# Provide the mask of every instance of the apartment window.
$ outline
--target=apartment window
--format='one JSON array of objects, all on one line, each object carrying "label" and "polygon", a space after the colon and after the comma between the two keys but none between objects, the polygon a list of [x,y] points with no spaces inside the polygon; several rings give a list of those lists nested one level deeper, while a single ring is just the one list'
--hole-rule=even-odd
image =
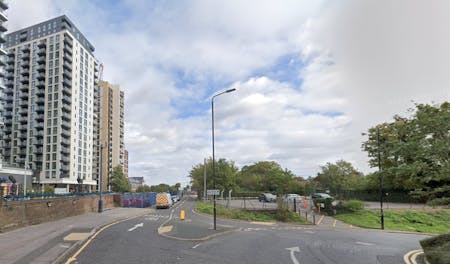
[{"label": "apartment window", "polygon": [[57,159],[56,153],[54,153],[52,154],[53,160],[55,160]]},{"label": "apartment window", "polygon": [[53,143],[56,143],[57,141],[57,136],[53,136]]},{"label": "apartment window", "polygon": [[50,154],[46,154],[46,159],[47,161],[50,160]]},{"label": "apartment window", "polygon": [[57,150],[57,146],[58,145],[54,144],[52,150],[53,148],[53,152],[55,152]]},{"label": "apartment window", "polygon": [[58,123],[56,118],[54,119],[53,120],[53,125],[55,125],[55,127]]},{"label": "apartment window", "polygon": [[58,102],[56,101],[54,101],[54,103],[53,107],[56,108],[58,107]]},{"label": "apartment window", "polygon": [[52,169],[56,169],[56,162],[52,162]]},{"label": "apartment window", "polygon": [[50,163],[48,161],[46,164],[46,169],[49,170],[50,168]]},{"label": "apartment window", "polygon": [[47,128],[47,134],[51,134],[51,128]]},{"label": "apartment window", "polygon": [[[55,40],[57,42],[59,42],[60,38],[60,36],[58,35],[56,35]],[[59,46],[59,43],[55,44],[58,46]]]},{"label": "apartment window", "polygon": [[57,127],[53,127],[53,134],[57,134]]},{"label": "apartment window", "polygon": [[55,84],[54,87],[54,91],[57,92],[58,90],[58,84]]}]

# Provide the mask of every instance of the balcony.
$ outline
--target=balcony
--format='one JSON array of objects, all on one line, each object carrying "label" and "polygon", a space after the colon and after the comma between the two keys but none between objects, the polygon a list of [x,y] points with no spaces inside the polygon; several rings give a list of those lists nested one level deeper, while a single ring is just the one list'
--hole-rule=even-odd
[{"label": "balcony", "polygon": [[70,113],[71,111],[71,106],[67,104],[63,104],[62,108],[63,112],[65,112]]},{"label": "balcony", "polygon": [[12,116],[12,111],[6,111],[8,112],[4,112],[4,117],[9,118],[13,117]]},{"label": "balcony", "polygon": [[45,80],[45,73],[41,73],[43,72],[39,73],[36,75],[36,79],[39,81],[41,81]]},{"label": "balcony", "polygon": [[70,106],[71,104],[71,97],[67,96],[63,96],[61,97],[63,104],[66,104]]},{"label": "balcony", "polygon": [[72,84],[71,79],[65,78],[63,80],[63,85],[69,87],[71,87]]},{"label": "balcony", "polygon": [[5,68],[6,71],[9,72],[13,73],[14,71],[14,66],[12,63],[11,65],[7,65]]},{"label": "balcony", "polygon": [[[17,127],[19,131],[25,131],[29,128],[28,127],[25,123],[25,125],[20,125]],[[24,133],[24,134],[26,138],[26,133]]]},{"label": "balcony", "polygon": [[68,78],[66,79],[72,80],[72,75],[71,71],[65,70],[63,72],[63,77]]},{"label": "balcony", "polygon": [[27,115],[28,111],[28,109],[26,108],[21,108],[18,112],[19,115]]},{"label": "balcony", "polygon": [[36,55],[43,56],[41,55],[46,55],[46,49],[44,46],[43,48],[39,48],[36,53],[38,54]]},{"label": "balcony", "polygon": [[63,66],[63,68],[71,71],[72,69],[72,63],[70,63],[66,61],[64,61]]},{"label": "balcony", "polygon": [[38,65],[36,68],[36,71],[39,72],[45,72],[46,68],[44,64],[40,64],[42,65]]},{"label": "balcony", "polygon": [[36,129],[36,131],[33,135],[37,137],[37,138],[41,138],[45,135],[44,134],[43,130],[37,131]]},{"label": "balcony", "polygon": [[44,105],[45,103],[45,98],[39,97],[34,101],[39,105]]},{"label": "balcony", "polygon": [[27,101],[29,96],[28,93],[20,92],[19,94],[19,98],[20,98]]},{"label": "balcony", "polygon": [[38,49],[39,48],[45,48],[46,46],[46,42],[44,41],[40,42],[37,44]]},{"label": "balcony", "polygon": [[35,86],[39,88],[45,88],[45,82],[43,81],[37,81],[36,83],[35,81]]},{"label": "balcony", "polygon": [[60,134],[63,138],[70,138],[71,134],[71,133],[70,129],[63,129],[65,128],[61,129]]},{"label": "balcony", "polygon": [[69,97],[72,93],[71,87],[63,86],[62,93],[63,91],[63,95],[68,95]]},{"label": "balcony", "polygon": [[69,170],[69,166],[65,165],[61,165],[60,168],[61,172],[62,171],[68,172]]},{"label": "balcony", "polygon": [[68,146],[70,146],[70,140],[62,138],[61,139],[61,145]]},{"label": "balcony", "polygon": [[64,36],[64,43],[68,45],[68,46],[72,48],[73,46],[73,41],[66,33]]},{"label": "balcony", "polygon": [[25,123],[29,122],[28,121],[28,118],[26,116],[22,116],[18,118],[17,121],[22,124]]},{"label": "balcony", "polygon": [[71,47],[68,45],[64,45],[63,51],[65,52],[63,53],[66,53],[70,55],[72,55],[72,47]]},{"label": "balcony", "polygon": [[44,64],[45,64],[46,60],[46,57],[44,56],[38,56],[37,61],[37,62],[39,65]]},{"label": "balcony", "polygon": [[[29,84],[29,76],[22,76],[22,78],[20,78],[20,81],[21,83],[27,85],[25,84]],[[28,87],[27,88],[28,90]]]},{"label": "balcony", "polygon": [[66,121],[63,120],[61,123],[61,127],[66,129],[70,129],[71,125],[70,122]]},{"label": "balcony", "polygon": [[6,101],[10,103],[12,103],[14,99],[15,98],[11,95],[9,96],[7,96],[3,99]]},{"label": "balcony", "polygon": [[28,105],[28,101],[26,100],[20,100],[18,104],[20,107],[27,107]]},{"label": "balcony", "polygon": [[24,61],[29,61],[30,60],[30,56],[29,52],[27,53],[23,53],[21,59]]},{"label": "balcony", "polygon": [[27,53],[31,52],[30,51],[30,47],[31,46],[27,45],[25,46],[24,46],[21,48],[22,52]]},{"label": "balcony", "polygon": [[61,118],[62,116],[63,121],[64,120],[70,121],[71,117],[71,115],[67,113],[62,113]]},{"label": "balcony", "polygon": [[41,139],[39,140],[33,140],[33,145],[40,146],[44,145],[43,144],[43,140]]},{"label": "balcony", "polygon": [[24,76],[28,76],[30,73],[29,69],[27,67],[25,70],[24,68],[21,72],[21,75]]},{"label": "balcony", "polygon": [[43,121],[44,119],[44,115],[42,114],[38,114],[40,115],[35,115],[35,120],[38,121]]},{"label": "balcony", "polygon": [[71,55],[67,53],[64,53],[63,58],[64,60],[70,62],[71,64],[73,60]]},{"label": "balcony", "polygon": [[35,95],[40,97],[45,96],[45,90],[43,89],[36,89],[35,94]]},{"label": "balcony", "polygon": [[61,153],[68,154],[70,154],[70,149],[66,147],[61,147]]},{"label": "balcony", "polygon": [[35,128],[39,130],[42,130],[44,127],[44,123],[42,122],[35,124]]}]

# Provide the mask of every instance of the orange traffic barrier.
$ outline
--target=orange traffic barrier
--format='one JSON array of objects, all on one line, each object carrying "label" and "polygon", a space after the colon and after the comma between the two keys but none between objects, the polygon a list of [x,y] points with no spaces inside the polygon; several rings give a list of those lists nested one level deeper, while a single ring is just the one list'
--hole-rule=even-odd
[{"label": "orange traffic barrier", "polygon": [[303,201],[303,205],[304,209],[307,209],[308,207],[308,202],[306,199]]},{"label": "orange traffic barrier", "polygon": [[182,210],[180,212],[180,219],[183,220],[185,219],[185,212],[186,211]]}]

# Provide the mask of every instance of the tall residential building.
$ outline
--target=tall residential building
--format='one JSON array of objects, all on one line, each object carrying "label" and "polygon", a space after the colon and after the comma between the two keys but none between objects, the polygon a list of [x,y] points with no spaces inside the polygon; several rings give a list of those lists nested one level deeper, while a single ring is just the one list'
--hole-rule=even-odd
[{"label": "tall residential building", "polygon": [[[3,33],[7,30],[4,24],[8,19],[4,12],[8,9],[8,7],[3,0],[0,0],[0,149],[4,148],[2,140],[3,138],[2,132],[4,124],[4,99],[3,101],[4,96],[3,91],[5,88],[3,78],[5,76],[4,67],[6,65],[5,60],[6,51],[4,49],[4,43],[7,41]],[[2,162],[2,154],[0,150],[0,169]]]},{"label": "tall residential building", "polygon": [[128,168],[128,150],[125,149],[124,152],[124,164],[123,169],[124,167],[124,173],[125,177],[129,178],[127,177],[129,177]]},{"label": "tall residential building", "polygon": [[100,139],[97,144],[103,146],[102,157],[102,187],[103,191],[108,190],[110,185],[110,176],[114,167],[120,165],[124,168],[124,154],[125,150],[124,143],[124,93],[121,91],[119,86],[111,84],[105,81],[99,81],[98,87],[99,91],[100,104],[99,123]]},{"label": "tall residential building", "polygon": [[88,186],[85,191],[97,183],[92,179],[94,107],[94,90],[97,74],[97,62],[93,55],[94,47],[65,15],[8,34],[6,40],[7,57],[6,66],[6,87],[5,122],[2,154],[6,163],[15,167],[30,167],[34,172],[34,183],[50,184],[58,188],[74,189],[79,187],[81,183]]}]

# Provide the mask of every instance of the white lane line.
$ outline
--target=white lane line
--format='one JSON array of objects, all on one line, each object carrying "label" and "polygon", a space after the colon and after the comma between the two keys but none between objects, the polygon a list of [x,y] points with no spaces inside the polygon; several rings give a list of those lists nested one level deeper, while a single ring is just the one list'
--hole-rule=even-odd
[{"label": "white lane line", "polygon": [[355,243],[357,244],[367,246],[375,245],[373,243],[363,242],[358,241],[358,242]]},{"label": "white lane line", "polygon": [[201,243],[197,244],[191,248],[193,248],[193,249],[197,248],[200,244]]},{"label": "white lane line", "polygon": [[143,227],[143,223],[138,223],[140,224],[137,224],[133,227],[129,229],[128,228],[128,232],[129,232],[133,231],[139,227]]}]

